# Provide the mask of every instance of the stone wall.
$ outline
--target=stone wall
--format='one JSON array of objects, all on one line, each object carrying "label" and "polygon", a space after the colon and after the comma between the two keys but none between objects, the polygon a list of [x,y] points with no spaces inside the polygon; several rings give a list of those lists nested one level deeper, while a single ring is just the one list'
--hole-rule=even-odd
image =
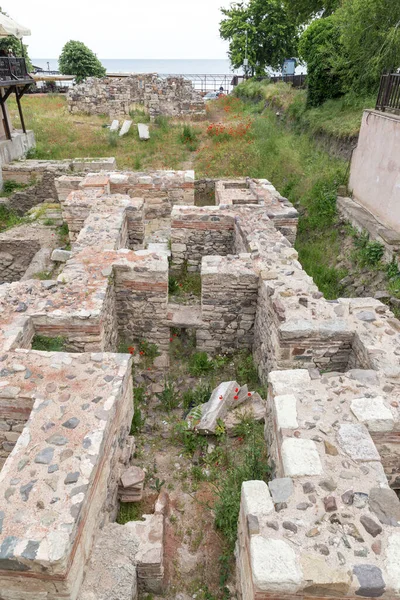
[{"label": "stone wall", "polygon": [[213,257],[209,256],[203,257],[201,267],[201,278],[202,286],[201,305],[203,328],[197,332],[197,348],[213,353],[225,352],[229,353],[239,349],[251,349],[253,345],[254,333],[254,325],[257,303],[259,277],[254,271],[249,255],[234,256],[230,255],[225,257],[217,256]]},{"label": "stone wall", "polygon": [[2,167],[4,181],[13,181],[30,187],[16,192],[6,199],[4,203],[18,214],[23,215],[34,206],[43,202],[58,202],[59,198],[55,180],[61,176],[74,173],[96,172],[116,168],[116,160],[112,158],[62,160],[58,161],[34,160],[24,160],[13,162]]},{"label": "stone wall", "polygon": [[7,282],[17,281],[22,278],[29,266],[34,256],[40,248],[39,242],[35,240],[19,240],[13,241],[9,240],[5,241],[0,240],[0,284]]},{"label": "stone wall", "polygon": [[80,113],[101,115],[106,114],[112,117],[129,115],[129,111],[137,105],[144,107],[153,119],[156,115],[164,115],[173,117],[182,116],[205,116],[205,105],[203,99],[194,89],[191,82],[181,77],[160,78],[155,74],[139,74],[123,78],[105,78],[101,79],[89,78],[83,83],[75,86],[68,92],[67,98],[69,111],[74,114]]},{"label": "stone wall", "polygon": [[215,199],[215,185],[218,180],[209,178],[205,178],[201,179],[197,179],[195,182],[195,206],[211,206],[216,204]]},{"label": "stone wall", "polygon": [[187,264],[188,271],[199,271],[201,267],[201,261],[204,256],[213,255],[223,256],[233,252],[234,215],[230,211],[225,211],[218,207],[174,207],[171,216],[171,233],[172,269],[178,270]]},{"label": "stone wall", "polygon": [[166,256],[158,256],[148,251],[141,251],[142,261],[137,261],[132,253],[123,254],[118,262],[114,264],[114,271],[118,330],[120,339],[132,343],[144,339],[157,345],[160,350],[167,351],[169,347],[170,330],[165,324],[168,299],[168,261]]},{"label": "stone wall", "polygon": [[163,171],[108,173],[110,180],[110,192],[113,194],[126,194],[133,198],[139,197],[144,199],[145,207],[145,216],[146,220],[170,217],[172,209],[176,205],[180,205],[189,206],[194,204],[194,171],[189,170],[185,171]]}]

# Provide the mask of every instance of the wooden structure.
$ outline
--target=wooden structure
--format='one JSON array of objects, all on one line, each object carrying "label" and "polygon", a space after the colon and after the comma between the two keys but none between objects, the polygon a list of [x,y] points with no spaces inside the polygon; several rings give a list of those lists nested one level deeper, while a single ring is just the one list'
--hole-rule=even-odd
[{"label": "wooden structure", "polygon": [[24,58],[4,57],[0,57],[0,102],[6,138],[11,140],[11,124],[6,106],[6,102],[11,94],[15,94],[17,104],[22,128],[25,134],[26,130],[21,103],[21,99],[30,86],[34,81],[27,71],[26,62]]}]

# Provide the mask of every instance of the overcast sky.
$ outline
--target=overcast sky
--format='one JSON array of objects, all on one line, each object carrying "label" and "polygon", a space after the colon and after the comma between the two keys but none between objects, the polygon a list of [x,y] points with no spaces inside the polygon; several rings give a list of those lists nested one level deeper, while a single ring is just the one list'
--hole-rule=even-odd
[{"label": "overcast sky", "polygon": [[198,58],[221,59],[226,58],[227,44],[219,39],[220,6],[229,6],[230,0],[149,0],[0,0],[1,8],[17,21],[31,29],[33,35],[25,40],[29,47],[29,55],[34,58],[58,58],[63,45],[70,39],[82,41],[88,46],[102,59],[108,58],[153,59],[191,59]]}]

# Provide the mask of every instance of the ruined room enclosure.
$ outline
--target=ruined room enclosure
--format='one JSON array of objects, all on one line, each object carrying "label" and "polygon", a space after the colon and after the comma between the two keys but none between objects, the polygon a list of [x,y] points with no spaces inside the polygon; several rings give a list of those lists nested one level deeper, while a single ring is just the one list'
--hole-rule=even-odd
[{"label": "ruined room enclosure", "polygon": [[[133,411],[131,357],[116,353],[120,342],[144,340],[156,344],[162,354],[156,358],[157,367],[168,369],[171,328],[196,331],[196,347],[212,355],[250,348],[263,383],[269,382],[270,392],[266,404],[266,436],[275,477],[268,488],[263,482],[247,482],[243,487],[237,558],[239,591],[245,599],[399,597],[400,538],[394,526],[400,519],[398,500],[387,484],[399,489],[398,465],[400,325],[384,304],[369,298],[326,301],[302,269],[292,245],[296,234],[297,212],[266,180],[216,182],[216,207],[194,207],[194,172],[155,172],[148,174],[106,172],[84,176],[64,175],[55,180],[64,221],[69,225],[71,255],[56,280],[6,283],[0,287],[2,361],[0,399],[0,437],[4,466],[0,475],[0,494],[5,500],[0,509],[0,583],[4,599],[90,599],[90,583],[97,579],[95,555],[101,545],[108,545],[110,556],[121,540],[127,553],[116,552],[105,574],[115,579],[114,565],[125,565],[119,598],[135,597],[137,586],[156,592],[163,588],[163,506],[141,524],[115,525],[119,482],[130,463],[134,442],[129,434]],[[168,277],[184,267],[201,275],[201,300],[197,306],[182,306],[169,301]],[[35,335],[64,339],[67,352],[40,352],[30,350]],[[170,243],[145,236],[152,219],[170,219]]]}]

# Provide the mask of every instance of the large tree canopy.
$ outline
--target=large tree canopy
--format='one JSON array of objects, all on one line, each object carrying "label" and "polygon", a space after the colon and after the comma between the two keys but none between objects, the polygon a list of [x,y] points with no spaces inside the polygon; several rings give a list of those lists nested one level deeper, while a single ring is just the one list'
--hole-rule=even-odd
[{"label": "large tree canopy", "polygon": [[329,16],[340,4],[340,0],[284,0],[290,15],[300,24],[306,24],[313,18],[317,16],[324,17]]},{"label": "large tree canopy", "polygon": [[91,76],[96,77],[104,77],[106,74],[106,70],[93,52],[81,42],[72,40],[65,44],[59,58],[59,68],[61,73],[67,75],[74,75],[76,80],[78,83]]},{"label": "large tree canopy", "polygon": [[232,4],[229,9],[221,9],[225,17],[220,24],[220,34],[222,38],[229,41],[229,55],[232,66],[236,68],[243,66],[246,52],[246,31],[247,33],[247,55],[251,74],[263,74],[267,66],[279,70],[285,59],[297,55],[298,29],[293,20],[289,17],[288,12],[283,0],[250,0],[247,5],[241,2]]},{"label": "large tree canopy", "polygon": [[345,90],[354,90],[358,92],[375,92],[382,72],[390,70],[395,70],[400,67],[400,0],[343,0],[339,9],[335,12],[334,16],[340,31],[340,41],[343,51],[337,58],[336,70],[341,71],[345,86]]}]

